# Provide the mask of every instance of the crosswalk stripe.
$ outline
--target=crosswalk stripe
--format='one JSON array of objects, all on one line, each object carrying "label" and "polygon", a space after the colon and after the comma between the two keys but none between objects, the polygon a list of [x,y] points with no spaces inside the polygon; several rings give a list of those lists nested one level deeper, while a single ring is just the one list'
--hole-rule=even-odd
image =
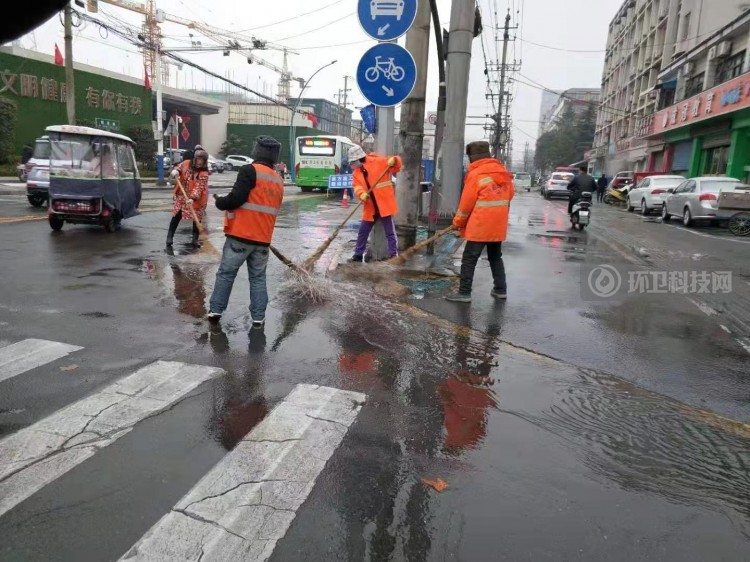
[{"label": "crosswalk stripe", "polygon": [[0,382],[12,378],[25,372],[56,360],[76,351],[83,349],[82,347],[51,341],[36,339],[27,339],[22,341],[0,348]]},{"label": "crosswalk stripe", "polygon": [[297,385],[293,391],[251,432],[128,551],[120,561],[172,561],[199,560],[203,562],[236,560],[249,561],[265,561],[271,556],[277,543],[286,533],[300,507],[311,491],[317,478],[356,418],[366,398],[364,394],[313,385]]},{"label": "crosswalk stripe", "polygon": [[108,386],[99,392],[72,404],[0,441],[0,516],[6,512],[93,455],[99,450],[110,445],[129,432],[137,423],[166,409],[181,397],[186,395],[205,381],[222,373],[222,369],[174,362],[157,361]]}]

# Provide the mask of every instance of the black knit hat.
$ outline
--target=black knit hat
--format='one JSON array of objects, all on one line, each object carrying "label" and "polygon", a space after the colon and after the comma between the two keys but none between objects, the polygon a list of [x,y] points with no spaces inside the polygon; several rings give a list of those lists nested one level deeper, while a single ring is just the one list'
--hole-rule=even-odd
[{"label": "black knit hat", "polygon": [[277,140],[270,136],[262,135],[256,138],[255,144],[252,155],[252,159],[272,164],[276,164],[278,162],[280,153],[281,145]]},{"label": "black knit hat", "polygon": [[474,141],[476,142],[469,143],[466,148],[466,153],[469,157],[472,162],[482,159],[488,158],[492,158],[490,151],[490,144],[486,141]]}]

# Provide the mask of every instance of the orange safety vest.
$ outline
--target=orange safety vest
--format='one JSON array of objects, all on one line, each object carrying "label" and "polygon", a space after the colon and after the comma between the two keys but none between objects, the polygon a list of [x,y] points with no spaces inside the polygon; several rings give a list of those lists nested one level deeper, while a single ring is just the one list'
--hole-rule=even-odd
[{"label": "orange safety vest", "polygon": [[512,176],[497,159],[487,158],[471,163],[468,168],[458,212],[454,216],[453,225],[461,230],[461,236],[469,241],[482,242],[501,242],[506,240],[510,203],[515,193]]},{"label": "orange safety vest", "polygon": [[247,202],[237,209],[225,212],[224,229],[225,234],[245,240],[267,244],[271,243],[273,233],[278,213],[282,203],[284,189],[283,182],[275,171],[265,165],[252,163],[256,173],[256,182],[255,187],[251,189]]},{"label": "orange safety vest", "polygon": [[[358,199],[369,190],[368,183],[372,189],[369,199],[364,203],[363,220],[370,222],[375,221],[376,209],[380,217],[392,216],[398,213],[398,208],[394,185],[391,174],[401,170],[402,162],[400,157],[395,156],[396,164],[388,171],[388,164],[389,157],[384,157],[373,154],[368,154],[365,160],[364,168],[367,172],[367,181],[365,178],[362,167],[356,168],[353,174],[353,188]],[[370,200],[374,198],[375,202]]]}]

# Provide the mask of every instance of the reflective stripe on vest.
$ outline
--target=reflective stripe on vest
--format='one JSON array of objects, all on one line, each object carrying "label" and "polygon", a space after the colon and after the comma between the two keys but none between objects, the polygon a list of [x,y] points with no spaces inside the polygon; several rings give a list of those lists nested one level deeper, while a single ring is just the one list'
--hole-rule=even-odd
[{"label": "reflective stripe on vest", "polygon": [[508,200],[487,201],[481,200],[476,203],[475,207],[496,207],[509,206],[510,201]]},{"label": "reflective stripe on vest", "polygon": [[469,216],[469,214],[464,213],[459,210],[458,212],[457,210],[457,215],[461,218],[465,218]]},{"label": "reflective stripe on vest", "polygon": [[246,210],[254,211],[274,215],[278,215],[278,209],[273,207],[254,204],[249,202],[244,204],[239,208]]},{"label": "reflective stripe on vest", "polygon": [[278,185],[283,186],[283,182],[281,181],[279,177],[274,174],[269,174],[262,172],[256,171],[256,177],[275,183]]},{"label": "reflective stripe on vest", "polygon": [[478,181],[479,186],[481,186],[486,185],[494,183],[494,181],[491,177],[487,177],[482,179]]},{"label": "reflective stripe on vest", "polygon": [[392,181],[388,180],[380,183],[375,186],[375,189],[386,187],[392,187]]}]

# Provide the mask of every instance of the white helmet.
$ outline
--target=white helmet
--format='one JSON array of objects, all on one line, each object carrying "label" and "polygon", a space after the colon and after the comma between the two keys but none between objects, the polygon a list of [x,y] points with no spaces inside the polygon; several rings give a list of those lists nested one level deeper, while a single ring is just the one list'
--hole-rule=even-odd
[{"label": "white helmet", "polygon": [[366,154],[362,148],[359,145],[355,145],[349,149],[348,154],[348,159],[350,163],[360,160],[366,157]]}]

